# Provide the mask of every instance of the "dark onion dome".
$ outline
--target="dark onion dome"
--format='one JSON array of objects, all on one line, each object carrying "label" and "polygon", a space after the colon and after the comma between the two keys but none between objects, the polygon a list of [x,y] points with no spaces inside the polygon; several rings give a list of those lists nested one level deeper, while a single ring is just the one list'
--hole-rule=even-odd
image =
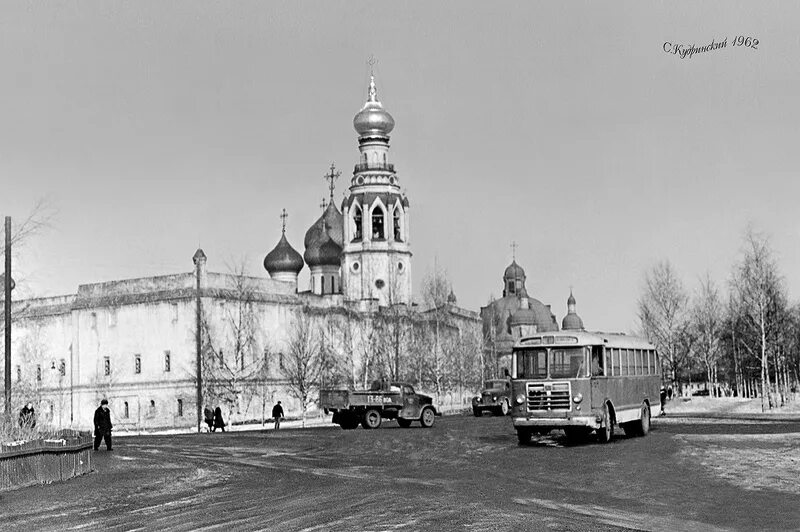
[{"label": "dark onion dome", "polygon": [[577,303],[571,290],[570,295],[567,301],[568,308],[570,307],[568,306],[573,306]]},{"label": "dark onion dome", "polygon": [[383,107],[381,103],[377,98],[377,93],[374,80],[374,76],[371,76],[368,97],[367,101],[362,108],[355,116],[353,121],[354,127],[360,137],[371,137],[376,136],[383,137],[387,137],[394,127],[395,123],[392,117]]},{"label": "dark onion dome", "polygon": [[457,303],[457,299],[452,288],[451,288],[449,293],[447,297],[447,303],[452,304],[454,304],[453,305]]},{"label": "dark onion dome", "polygon": [[575,312],[567,314],[562,321],[562,330],[583,330],[584,326],[581,318]]},{"label": "dark onion dome", "polygon": [[206,256],[204,252],[201,248],[198,248],[193,256],[193,263],[196,265],[198,261],[204,261],[206,260]]},{"label": "dark onion dome", "polygon": [[301,271],[304,265],[303,258],[288,242],[284,233],[275,248],[267,254],[263,262],[265,268],[272,277],[275,273],[291,272],[297,274]]},{"label": "dark onion dome", "polygon": [[304,258],[309,267],[320,266],[339,266],[341,263],[341,256],[343,248],[331,238],[325,230],[320,227],[316,237],[307,246],[304,254]]},{"label": "dark onion dome", "polygon": [[514,259],[511,264],[505,269],[504,276],[504,280],[517,279],[525,279],[525,272],[523,268],[517,264]]},{"label": "dark onion dome", "polygon": [[[343,216],[334,203],[330,202],[323,213],[306,232],[304,239],[304,248],[308,248],[312,241],[320,239],[320,233],[324,231],[341,247],[343,244],[343,235],[344,221]],[[320,222],[324,222],[324,225]]]}]

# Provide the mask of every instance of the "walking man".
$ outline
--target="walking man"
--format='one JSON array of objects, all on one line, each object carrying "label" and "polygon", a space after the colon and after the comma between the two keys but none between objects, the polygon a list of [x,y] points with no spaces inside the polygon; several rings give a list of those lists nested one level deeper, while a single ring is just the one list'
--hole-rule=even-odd
[{"label": "walking man", "polygon": [[277,401],[277,404],[273,406],[272,412],[272,416],[274,419],[274,429],[277,430],[280,428],[280,424],[281,420],[284,416],[283,409],[281,405],[281,401]]},{"label": "walking man", "polygon": [[666,415],[665,410],[665,406],[667,398],[667,392],[664,386],[663,385],[660,389],[660,402],[661,410],[659,415],[661,416],[665,416]]},{"label": "walking man", "polygon": [[94,416],[95,435],[94,446],[95,451],[99,450],[100,442],[104,440],[108,451],[112,451],[112,444],[111,435],[112,425],[110,417],[110,412],[107,399],[102,399],[100,405],[96,410]]}]

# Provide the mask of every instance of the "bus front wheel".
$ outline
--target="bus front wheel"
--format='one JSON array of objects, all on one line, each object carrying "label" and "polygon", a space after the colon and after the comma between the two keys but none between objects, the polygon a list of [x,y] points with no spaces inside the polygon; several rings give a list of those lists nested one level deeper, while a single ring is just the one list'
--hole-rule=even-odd
[{"label": "bus front wheel", "polygon": [[602,420],[601,427],[597,429],[597,438],[600,443],[607,443],[612,440],[614,431],[613,421],[608,403],[603,404]]}]

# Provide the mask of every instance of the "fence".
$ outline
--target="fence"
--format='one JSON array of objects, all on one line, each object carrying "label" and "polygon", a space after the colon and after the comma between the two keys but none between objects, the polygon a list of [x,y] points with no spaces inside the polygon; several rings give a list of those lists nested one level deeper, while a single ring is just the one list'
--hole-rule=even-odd
[{"label": "fence", "polygon": [[33,485],[65,480],[91,472],[91,455],[93,443],[91,433],[64,429],[46,438],[22,442],[0,443],[0,492]]}]

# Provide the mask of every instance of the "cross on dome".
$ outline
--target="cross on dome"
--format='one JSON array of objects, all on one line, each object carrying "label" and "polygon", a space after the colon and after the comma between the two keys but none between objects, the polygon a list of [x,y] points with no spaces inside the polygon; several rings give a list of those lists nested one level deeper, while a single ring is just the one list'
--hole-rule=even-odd
[{"label": "cross on dome", "polygon": [[280,217],[282,220],[282,233],[284,233],[285,235],[286,221],[287,217],[288,219],[288,215],[285,208],[283,208]]},{"label": "cross on dome", "polygon": [[336,171],[335,165],[333,162],[330,167],[330,173],[324,175],[323,178],[329,181],[330,197],[331,202],[333,202],[334,193],[335,185],[335,180],[341,176],[341,171]]}]

